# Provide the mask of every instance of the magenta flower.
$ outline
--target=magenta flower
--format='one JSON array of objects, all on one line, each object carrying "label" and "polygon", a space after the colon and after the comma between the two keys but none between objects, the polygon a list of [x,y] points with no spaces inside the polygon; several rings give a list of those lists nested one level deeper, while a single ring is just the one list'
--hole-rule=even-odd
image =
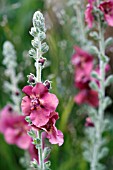
[{"label": "magenta flower", "polygon": [[75,51],[75,52],[72,57],[72,61],[71,59],[73,65],[75,66],[75,72],[76,76],[75,77],[76,81],[82,80],[81,79],[85,76],[90,76],[93,66],[93,56],[88,53],[80,48],[76,46],[74,47]]},{"label": "magenta flower", "polygon": [[98,101],[99,103],[98,98],[98,92],[93,90],[89,88],[90,89],[85,89],[81,90],[74,98],[74,100],[77,104],[81,105],[79,104],[84,104],[85,103],[90,105],[94,107],[97,107],[98,105]]},{"label": "magenta flower", "polygon": [[58,113],[56,112],[51,112],[49,121],[48,121],[46,125],[42,126],[41,129],[45,130],[47,134],[47,138],[48,138],[50,143],[53,144],[58,144],[60,147],[62,145],[64,141],[63,137],[63,133],[59,130],[57,130],[57,128],[55,126],[56,121],[59,117],[58,118]]},{"label": "magenta flower", "polygon": [[25,120],[25,116],[20,116],[12,110],[12,108],[8,105],[4,107],[0,113],[0,132],[4,134],[5,139],[8,144],[14,144],[18,146],[19,148],[24,149],[28,149],[31,142],[31,138],[27,135],[27,131],[29,130],[29,127],[26,121]]},{"label": "magenta flower", "polygon": [[49,121],[50,115],[51,112],[55,111],[56,108],[58,104],[58,100],[56,96],[55,95],[48,92],[48,88],[41,83],[37,83],[34,87],[32,86],[25,86],[22,91],[28,96],[23,97],[21,107],[22,107],[22,111],[26,116],[29,115],[32,122],[36,127],[39,127],[44,125]]},{"label": "magenta flower", "polygon": [[88,3],[85,13],[85,20],[87,23],[89,28],[92,28],[93,25],[94,17],[92,13],[93,13],[93,7],[92,3]]},{"label": "magenta flower", "polygon": [[104,2],[103,2],[99,5],[99,9],[104,13],[104,17],[109,26],[113,26],[113,0],[109,0]]},{"label": "magenta flower", "polygon": [[88,127],[94,127],[94,123],[92,121],[90,117],[87,117],[86,119],[85,126]]}]

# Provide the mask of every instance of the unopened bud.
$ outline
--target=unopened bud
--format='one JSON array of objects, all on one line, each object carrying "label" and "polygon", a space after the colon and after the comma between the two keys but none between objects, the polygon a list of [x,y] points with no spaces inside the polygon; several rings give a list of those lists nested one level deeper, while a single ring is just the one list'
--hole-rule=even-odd
[{"label": "unopened bud", "polygon": [[13,109],[10,105],[8,108],[9,113],[10,112],[14,111],[13,110]]},{"label": "unopened bud", "polygon": [[30,84],[34,84],[35,82],[35,77],[31,72],[30,75],[26,76],[28,77],[28,81]]},{"label": "unopened bud", "polygon": [[45,63],[46,59],[47,58],[43,58],[43,57],[39,59],[38,62],[39,63],[40,63],[42,67]]},{"label": "unopened bud", "polygon": [[16,91],[15,94],[17,96],[21,95],[20,94],[19,91]]},{"label": "unopened bud", "polygon": [[45,86],[49,89],[51,89],[51,82],[48,80],[47,79],[44,83]]},{"label": "unopened bud", "polygon": [[94,123],[92,121],[90,117],[87,117],[86,119],[85,126],[88,127],[94,127]]}]

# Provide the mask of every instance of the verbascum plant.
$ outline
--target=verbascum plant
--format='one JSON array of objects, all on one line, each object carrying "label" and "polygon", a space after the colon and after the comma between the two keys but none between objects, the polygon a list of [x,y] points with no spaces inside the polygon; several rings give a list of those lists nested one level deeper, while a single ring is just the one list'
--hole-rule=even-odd
[{"label": "verbascum plant", "polygon": [[51,84],[49,80],[42,82],[41,77],[41,73],[47,59],[43,57],[43,54],[47,52],[49,48],[45,41],[44,40],[46,39],[46,35],[45,20],[42,13],[40,11],[36,11],[33,16],[33,26],[31,29],[30,33],[34,38],[31,43],[33,47],[29,52],[30,57],[34,59],[35,61],[36,75],[32,74],[28,75],[28,81],[30,85],[25,86],[22,90],[26,95],[22,100],[21,106],[23,114],[26,116],[26,120],[28,123],[28,127],[30,127],[30,131],[28,131],[28,134],[32,137],[33,143],[38,151],[38,162],[34,157],[34,159],[31,163],[31,167],[32,167],[38,170],[45,170],[50,169],[50,161],[46,160],[47,159],[49,154],[50,154],[50,148],[48,147],[44,147],[43,144],[43,136],[44,134],[46,138],[48,138],[50,143],[53,144],[58,144],[60,147],[63,143],[63,134],[59,129],[58,131],[55,125],[56,121],[59,117],[57,112],[55,111],[59,102],[55,94],[50,93],[49,91],[51,87]]},{"label": "verbascum plant", "polygon": [[[105,30],[107,25],[112,26],[113,26],[113,2],[112,0],[104,1],[97,0],[93,0],[88,2],[87,8],[85,12],[85,19],[91,31],[90,33],[95,40],[98,45],[98,47],[96,46],[92,46],[90,50],[98,56],[99,65],[97,69],[91,72],[92,79],[90,83],[90,87],[98,93],[98,104],[97,109],[93,109],[93,107],[89,112],[89,118],[86,119],[87,132],[88,142],[84,143],[84,147],[86,148],[84,155],[87,160],[90,164],[90,170],[98,170],[105,169],[104,165],[100,163],[101,159],[107,155],[108,151],[108,149],[106,145],[107,143],[106,137],[102,134],[108,130],[109,125],[109,121],[105,118],[105,110],[111,103],[111,99],[107,96],[105,95],[106,89],[113,81],[113,76],[111,75],[107,77],[106,78],[106,73],[109,69],[109,64],[108,66],[109,59],[107,55],[106,57],[105,51],[108,45],[112,44],[112,38],[110,37],[105,40],[105,35],[104,37]],[[97,31],[93,31],[93,29],[95,30]]]}]

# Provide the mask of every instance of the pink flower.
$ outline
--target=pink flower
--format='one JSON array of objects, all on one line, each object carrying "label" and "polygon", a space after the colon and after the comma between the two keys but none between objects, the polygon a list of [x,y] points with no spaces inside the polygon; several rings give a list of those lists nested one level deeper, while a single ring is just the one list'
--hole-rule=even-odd
[{"label": "pink flower", "polygon": [[55,95],[48,92],[48,88],[41,83],[37,83],[34,87],[32,86],[25,86],[22,91],[28,96],[23,97],[21,107],[22,107],[22,111],[24,114],[25,115],[29,115],[32,122],[35,126],[39,127],[44,125],[49,121],[50,115],[51,112],[55,111],[56,108],[58,104],[58,100],[56,96]]},{"label": "pink flower", "polygon": [[81,90],[74,98],[74,100],[77,104],[81,105],[79,104],[84,104],[85,103],[90,105],[94,107],[97,107],[98,105],[98,101],[99,103],[98,98],[98,92],[93,90],[89,88],[90,89],[85,89]]},{"label": "pink flower", "polygon": [[76,81],[82,80],[81,79],[85,76],[90,76],[93,66],[93,56],[88,53],[80,48],[76,46],[74,47],[75,51],[75,52],[72,57],[72,61],[71,59],[73,65],[75,66],[75,72],[76,76],[75,77]]},{"label": "pink flower", "polygon": [[92,28],[94,19],[94,17],[92,13],[93,11],[93,7],[92,3],[88,3],[85,13],[85,20],[87,23],[89,28]]},{"label": "pink flower", "polygon": [[113,0],[107,0],[109,1],[102,2],[99,7],[100,10],[104,13],[104,17],[109,26],[113,26]]},{"label": "pink flower", "polygon": [[27,135],[27,130],[28,132],[29,128],[25,120],[25,116],[20,116],[12,110],[12,108],[8,105],[4,107],[0,113],[0,132],[4,134],[5,139],[8,144],[14,144],[18,146],[19,148],[24,149],[28,149],[29,146],[31,142],[31,138]]},{"label": "pink flower", "polygon": [[86,119],[85,126],[88,127],[94,127],[94,123],[92,121],[90,117],[87,117]]},{"label": "pink flower", "polygon": [[56,127],[55,126],[56,121],[58,118],[58,113],[56,112],[51,112],[49,121],[48,121],[46,125],[42,126],[41,129],[45,130],[47,134],[47,138],[48,138],[50,143],[53,144],[58,144],[60,147],[62,145],[64,141],[63,138],[63,134],[59,129],[58,131]]}]

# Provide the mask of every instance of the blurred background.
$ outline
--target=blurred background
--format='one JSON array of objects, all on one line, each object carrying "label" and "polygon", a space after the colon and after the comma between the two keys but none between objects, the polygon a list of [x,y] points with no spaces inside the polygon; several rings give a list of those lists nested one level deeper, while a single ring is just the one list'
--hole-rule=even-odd
[{"label": "blurred background", "polygon": [[[59,99],[59,105],[57,111],[59,112],[60,118],[57,123],[58,129],[62,130],[64,134],[65,143],[60,147],[56,146],[52,146],[52,150],[50,158],[52,163],[51,165],[51,169],[56,170],[88,170],[90,165],[84,160],[82,144],[84,140],[85,142],[84,127],[85,119],[87,114],[84,107],[78,107],[73,101],[73,97],[77,90],[74,87],[73,78],[73,68],[71,64],[71,57],[73,53],[73,46],[79,43],[76,36],[77,31],[76,28],[75,13],[73,9],[68,0],[22,0],[0,0],[0,110],[10,101],[10,94],[7,94],[3,86],[4,81],[9,79],[4,75],[5,68],[2,64],[3,56],[2,52],[3,44],[7,39],[13,43],[16,50],[18,66],[16,71],[17,73],[22,72],[24,76],[22,80],[19,85],[20,90],[26,84],[27,80],[27,76],[30,72],[35,74],[34,61],[28,56],[28,52],[31,47],[32,36],[30,36],[29,32],[32,25],[32,18],[33,14],[36,10],[40,10],[44,14],[46,23],[47,31],[47,42],[50,48],[49,52],[43,56],[47,58],[48,62],[45,68],[43,69],[42,78],[43,81],[49,79],[52,83],[52,87],[51,92],[56,94]],[[9,145],[6,143],[2,134],[0,134],[0,169],[7,170],[20,170],[24,169],[20,163],[20,158],[24,156],[24,151],[20,149],[13,145]],[[113,170],[113,128],[109,128],[111,129],[105,134],[108,139],[109,153],[107,157],[102,160],[106,165],[108,170]],[[113,107],[111,106],[107,109],[106,113],[110,119],[111,127],[113,127]],[[111,74],[113,71],[113,46],[106,50],[111,59],[110,66],[111,64]],[[113,85],[107,89],[107,93],[113,98]],[[107,28],[106,37],[113,34],[113,28]]]}]

